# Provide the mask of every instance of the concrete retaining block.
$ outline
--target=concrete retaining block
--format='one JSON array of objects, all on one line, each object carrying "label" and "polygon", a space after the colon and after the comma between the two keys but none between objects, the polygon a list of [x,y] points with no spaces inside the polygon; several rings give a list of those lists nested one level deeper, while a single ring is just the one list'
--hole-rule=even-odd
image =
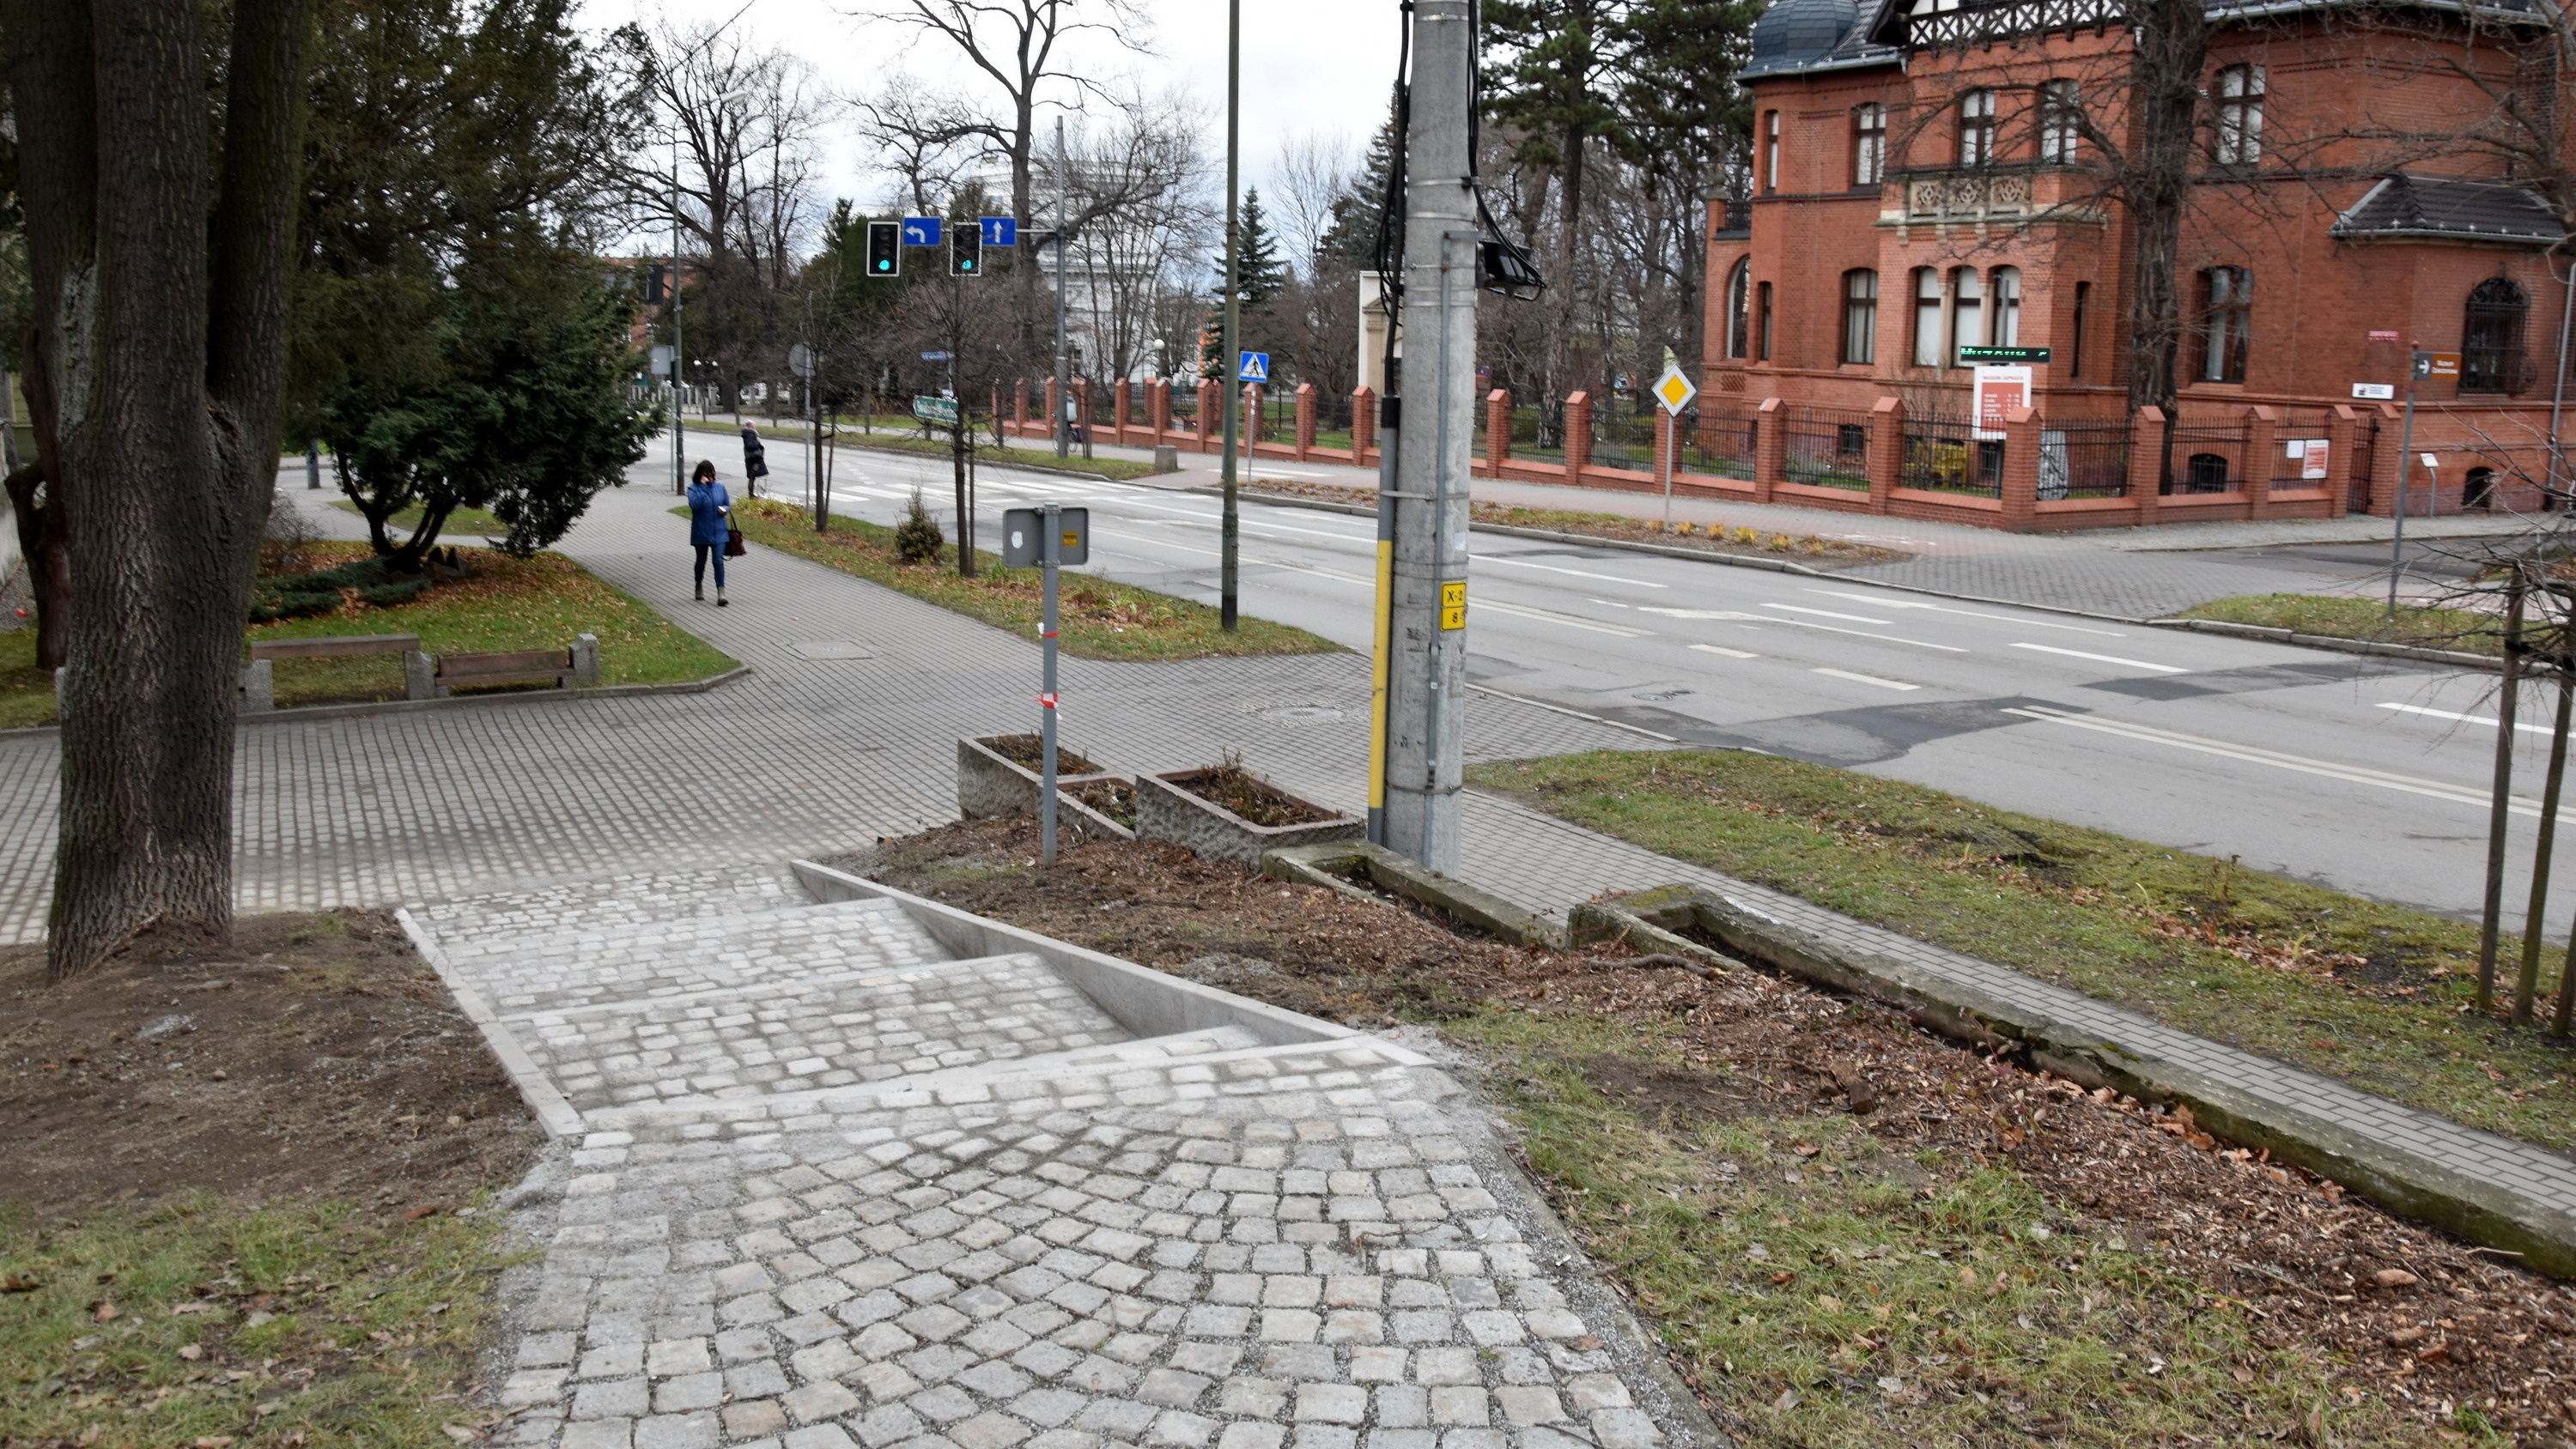
[{"label": "concrete retaining block", "polygon": [[1325,820],[1287,826],[1260,826],[1172,782],[1173,777],[1197,773],[1186,770],[1136,777],[1137,819],[1136,838],[1169,840],[1204,858],[1257,865],[1265,852],[1280,848],[1356,839],[1365,833],[1364,820],[1330,811],[1294,796],[1256,774],[1265,786],[1327,815]]},{"label": "concrete retaining block", "polygon": [[[957,799],[961,818],[969,820],[1012,816],[1035,817],[1041,782],[1038,775],[991,749],[984,738],[958,740]],[[1058,822],[1060,830],[1069,830],[1079,839],[1135,839],[1134,833],[1063,793],[1065,787],[1098,781],[1123,781],[1125,777],[1097,771],[1078,775],[1059,774]]]},{"label": "concrete retaining block", "polygon": [[2199,1071],[2050,1020],[2023,1007],[1897,960],[1838,945],[1698,887],[1675,884],[1576,909],[1576,940],[1588,930],[1609,934],[1625,922],[1663,934],[1695,927],[1744,960],[1898,1009],[1923,1026],[1982,1049],[2020,1051],[2031,1065],[2092,1088],[2109,1087],[2143,1101],[2185,1106],[2206,1130],[2336,1182],[2383,1206],[2517,1258],[2524,1266],[2560,1279],[2576,1278],[2576,1215],[2496,1183],[2471,1178],[2428,1156],[2365,1137],[2340,1123],[2243,1091]]},{"label": "concrete retaining block", "polygon": [[1361,840],[1340,840],[1318,844],[1271,849],[1260,856],[1264,872],[1272,878],[1321,886],[1358,899],[1384,904],[1383,899],[1350,883],[1349,876],[1363,874],[1380,888],[1441,911],[1457,921],[1517,945],[1563,945],[1564,933],[1557,925],[1496,895],[1430,869],[1387,848]]}]

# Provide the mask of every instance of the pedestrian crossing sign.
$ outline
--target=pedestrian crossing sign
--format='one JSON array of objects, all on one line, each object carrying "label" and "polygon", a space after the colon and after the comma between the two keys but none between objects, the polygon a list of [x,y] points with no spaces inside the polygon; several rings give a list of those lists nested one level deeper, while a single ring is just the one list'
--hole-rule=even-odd
[{"label": "pedestrian crossing sign", "polygon": [[1238,381],[1248,383],[1267,383],[1269,379],[1269,355],[1265,352],[1247,352],[1239,353],[1240,361]]},{"label": "pedestrian crossing sign", "polygon": [[1666,411],[1677,416],[1696,396],[1697,388],[1682,372],[1677,364],[1669,366],[1651,389]]}]

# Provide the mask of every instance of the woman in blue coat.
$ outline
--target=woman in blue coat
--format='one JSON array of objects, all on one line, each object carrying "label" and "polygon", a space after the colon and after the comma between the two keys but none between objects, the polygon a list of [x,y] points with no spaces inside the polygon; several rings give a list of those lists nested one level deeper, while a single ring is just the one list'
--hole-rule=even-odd
[{"label": "woman in blue coat", "polygon": [[731,533],[729,492],[716,478],[716,469],[711,460],[701,460],[696,466],[686,496],[691,518],[691,541],[694,553],[695,597],[703,602],[705,577],[710,557],[714,562],[718,607],[726,607],[725,549]]}]

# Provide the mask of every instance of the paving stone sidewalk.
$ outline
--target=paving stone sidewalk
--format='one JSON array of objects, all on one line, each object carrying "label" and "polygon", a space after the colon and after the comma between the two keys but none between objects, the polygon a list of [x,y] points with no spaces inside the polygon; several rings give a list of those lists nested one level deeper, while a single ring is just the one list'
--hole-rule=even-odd
[{"label": "paving stone sidewalk", "polygon": [[[579,1107],[571,1150],[524,1192],[513,1225],[543,1256],[504,1282],[516,1305],[501,1405],[514,1412],[504,1442],[569,1449],[1110,1449],[1657,1449],[1690,1411],[1673,1401],[1627,1324],[1528,1200],[1468,1097],[1416,1052],[1369,1035],[1267,1046],[1238,1029],[1063,1047],[1067,1035],[1124,1035],[1060,980],[1045,1001],[995,1002],[999,973],[1053,974],[1033,956],[946,962],[950,992],[989,1031],[1022,1028],[967,1071],[898,1019],[842,1024],[842,1040],[820,1048],[735,1010],[742,992],[722,987],[687,998],[705,1031],[641,1035],[615,1064],[640,1091],[624,1106]],[[874,950],[884,971],[945,952],[881,901],[798,907],[742,885],[778,883],[784,872],[756,865],[712,873],[600,878],[578,892],[473,898],[416,912],[421,939],[463,990],[504,998],[565,969],[631,994],[630,1007],[672,1007],[671,980],[716,969],[724,938],[779,915],[872,917],[864,947],[813,958],[823,976]],[[715,936],[595,927],[641,916],[725,927]],[[542,1051],[549,1016],[505,1014],[500,1025],[525,1050]],[[909,1058],[903,1073],[861,1082],[865,1062]],[[546,1081],[578,1097],[583,1079],[547,1064]]]}]

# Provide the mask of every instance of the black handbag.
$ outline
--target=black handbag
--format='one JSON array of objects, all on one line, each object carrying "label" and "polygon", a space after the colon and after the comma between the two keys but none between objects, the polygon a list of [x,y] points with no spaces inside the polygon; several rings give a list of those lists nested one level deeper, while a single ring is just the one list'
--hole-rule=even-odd
[{"label": "black handbag", "polygon": [[723,553],[727,558],[744,556],[747,552],[747,546],[740,530],[729,526],[728,537],[723,547]]}]

